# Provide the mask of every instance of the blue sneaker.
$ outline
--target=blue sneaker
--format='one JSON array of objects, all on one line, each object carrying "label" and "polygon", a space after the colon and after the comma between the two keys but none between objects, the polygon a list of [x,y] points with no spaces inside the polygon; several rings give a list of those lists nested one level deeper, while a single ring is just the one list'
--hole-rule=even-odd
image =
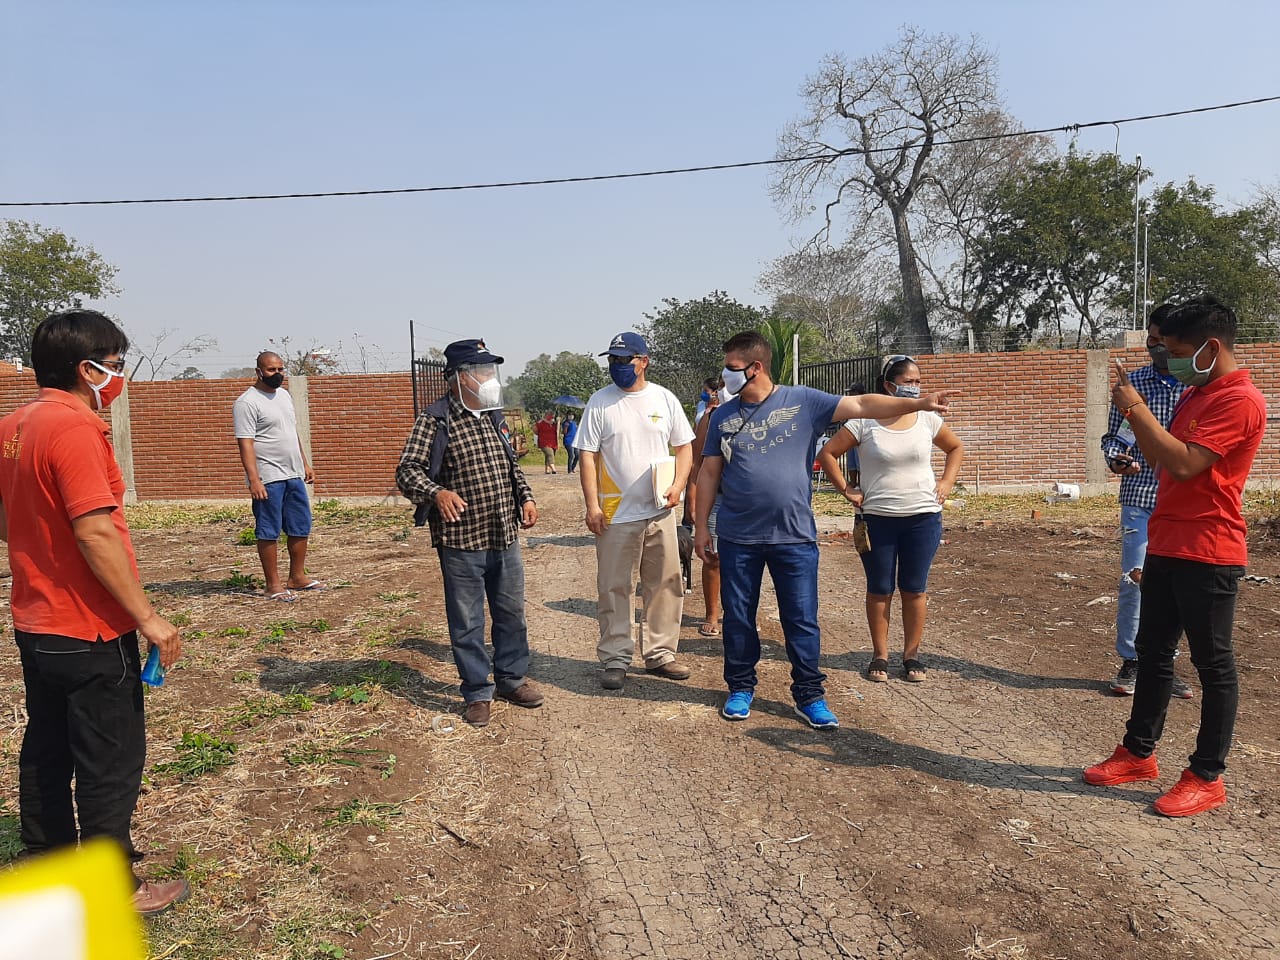
[{"label": "blue sneaker", "polygon": [[753,691],[747,690],[738,690],[730,693],[721,711],[723,717],[730,720],[743,720],[750,716],[750,708],[754,695]]},{"label": "blue sneaker", "polygon": [[798,704],[795,708],[795,713],[803,718],[814,729],[838,728],[839,724],[838,718],[829,708],[823,698],[802,706]]}]

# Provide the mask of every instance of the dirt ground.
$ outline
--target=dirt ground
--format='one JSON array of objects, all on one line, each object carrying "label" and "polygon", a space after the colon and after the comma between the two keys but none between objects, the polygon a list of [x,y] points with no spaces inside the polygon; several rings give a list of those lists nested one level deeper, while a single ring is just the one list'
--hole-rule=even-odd
[{"label": "dirt ground", "polygon": [[[189,656],[150,699],[148,776],[135,825],[147,872],[183,873],[194,882],[193,899],[150,925],[153,956],[185,958],[710,958],[1266,958],[1280,953],[1280,551],[1264,530],[1253,538],[1251,575],[1272,579],[1242,583],[1236,630],[1242,694],[1225,808],[1187,821],[1153,815],[1149,801],[1175,780],[1194,741],[1200,700],[1171,704],[1159,783],[1099,790],[1080,783],[1079,768],[1107,755],[1121,736],[1129,701],[1109,696],[1118,558],[1115,507],[990,508],[948,511],[946,539],[932,572],[926,684],[885,683],[861,679],[869,657],[861,569],[837,519],[824,519],[820,600],[829,701],[843,722],[838,732],[812,732],[792,714],[780,627],[767,596],[759,617],[767,645],[751,719],[731,725],[717,716],[723,695],[719,641],[699,637],[701,592],[688,596],[681,651],[694,676],[679,684],[632,671],[622,692],[602,691],[595,657],[594,548],[583,526],[576,477],[531,475],[542,519],[524,540],[533,677],[547,693],[538,711],[497,704],[488,729],[464,727],[444,625],[439,570],[425,530],[409,530],[407,507],[355,508],[321,503],[309,568],[330,585],[288,606],[255,596],[247,579],[259,572],[253,548],[235,544],[250,519],[244,507],[139,508],[130,512],[144,578],[159,607],[183,620]],[[0,664],[9,706],[0,765],[0,853],[12,855],[22,693],[16,655]]]}]

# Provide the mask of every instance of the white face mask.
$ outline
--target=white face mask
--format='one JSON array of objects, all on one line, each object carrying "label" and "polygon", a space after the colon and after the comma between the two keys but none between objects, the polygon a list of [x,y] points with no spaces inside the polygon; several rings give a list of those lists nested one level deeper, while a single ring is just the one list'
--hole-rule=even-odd
[{"label": "white face mask", "polygon": [[725,367],[722,371],[722,379],[724,383],[724,388],[729,397],[736,396],[746,385],[752,378],[747,377],[745,370],[735,370]]},{"label": "white face mask", "polygon": [[917,384],[894,384],[895,392],[895,397],[906,398],[919,398],[921,394],[921,387]]},{"label": "white face mask", "polygon": [[[476,413],[503,408],[503,392],[496,364],[489,364],[482,366],[478,366],[465,373],[459,372],[459,378],[465,376],[472,382],[466,385],[459,379],[459,396],[464,408]],[[485,379],[479,379],[482,374],[489,374]],[[474,405],[470,400],[474,390]]]}]

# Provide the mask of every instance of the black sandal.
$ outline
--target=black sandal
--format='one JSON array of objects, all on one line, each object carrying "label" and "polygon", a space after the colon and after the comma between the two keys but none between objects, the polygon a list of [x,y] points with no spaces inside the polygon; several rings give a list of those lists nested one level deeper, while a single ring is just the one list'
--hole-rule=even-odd
[{"label": "black sandal", "polygon": [[926,669],[919,659],[913,659],[904,660],[903,665],[903,678],[908,682],[912,682],[916,683],[923,682],[926,678]]},{"label": "black sandal", "polygon": [[[888,678],[889,664],[887,660],[882,658],[876,658],[871,661],[867,667],[865,675],[867,680],[873,682],[887,682]],[[873,676],[873,672],[883,674],[881,677]]]}]

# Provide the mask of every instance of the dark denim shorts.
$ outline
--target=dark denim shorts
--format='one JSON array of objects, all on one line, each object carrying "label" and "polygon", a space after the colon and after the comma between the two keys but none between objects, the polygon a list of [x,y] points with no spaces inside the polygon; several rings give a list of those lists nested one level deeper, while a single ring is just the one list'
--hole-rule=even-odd
[{"label": "dark denim shorts", "polygon": [[868,594],[888,596],[898,589],[906,593],[925,593],[931,564],[940,543],[942,528],[941,512],[930,512],[904,517],[893,517],[865,514],[871,547],[869,552],[860,555],[866,572]]},{"label": "dark denim shorts", "polygon": [[312,519],[307,490],[304,482],[299,477],[265,484],[268,496],[265,500],[252,500],[252,506],[256,523],[255,536],[257,540],[277,540],[282,531],[290,537],[308,537],[311,531]]}]

